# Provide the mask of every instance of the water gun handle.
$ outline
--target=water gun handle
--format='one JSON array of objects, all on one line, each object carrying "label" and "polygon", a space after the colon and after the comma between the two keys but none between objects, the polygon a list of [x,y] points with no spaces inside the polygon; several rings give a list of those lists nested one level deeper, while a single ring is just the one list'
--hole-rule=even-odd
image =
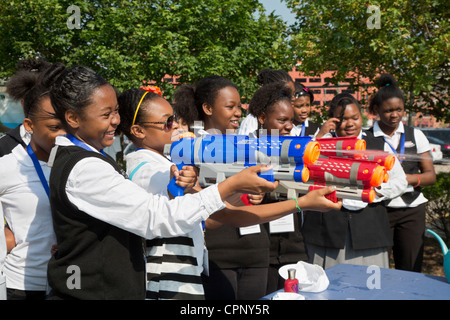
[{"label": "water gun handle", "polygon": [[[325,199],[326,198],[331,201],[335,203],[337,203],[337,200],[336,191],[333,191],[332,193],[325,195]],[[323,186],[316,185],[312,185],[309,187],[309,191],[311,191],[324,188]]]},{"label": "water gun handle", "polygon": [[[167,188],[172,195],[173,197],[182,196],[184,193],[185,188],[180,186],[176,184],[176,179],[174,176],[169,183]],[[177,164],[177,167],[179,171],[181,170],[184,165],[182,164]]]},{"label": "water gun handle", "polygon": [[273,182],[275,181],[274,177],[274,173],[273,169],[270,169],[270,170],[263,172],[258,173],[258,176],[267,180],[268,181]]}]

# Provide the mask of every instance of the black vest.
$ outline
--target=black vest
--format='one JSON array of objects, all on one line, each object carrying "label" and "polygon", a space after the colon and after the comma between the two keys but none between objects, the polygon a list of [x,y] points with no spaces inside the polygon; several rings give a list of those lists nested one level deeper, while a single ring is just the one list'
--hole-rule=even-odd
[{"label": "black vest", "polygon": [[267,224],[260,224],[261,232],[256,234],[240,235],[239,228],[227,225],[224,225],[216,229],[206,229],[205,234],[205,239],[208,252],[210,269],[236,268],[253,267],[263,267],[267,268],[269,265],[269,250],[270,244]]},{"label": "black vest", "polygon": [[[351,236],[351,242],[353,250],[387,247],[392,246],[392,235],[390,229],[390,225],[385,205],[383,201],[380,203],[373,203],[362,209],[357,211],[349,210],[343,207],[339,210],[333,210],[324,213],[320,212],[305,212],[304,221],[302,232],[305,243],[312,244],[318,246],[341,249],[344,248],[347,236]],[[364,137],[368,149],[381,141],[376,140],[385,141],[381,138],[376,138],[370,133]]]},{"label": "black vest", "polygon": [[[405,144],[405,148],[404,152],[406,155],[410,154],[417,155],[417,150],[416,143],[414,135],[414,127],[404,126]],[[412,158],[409,158],[401,163],[405,174],[416,174],[420,173],[420,160],[416,160],[417,156]],[[420,195],[421,191],[421,186],[414,188],[414,191],[405,193],[401,196],[402,200],[407,204],[411,203]],[[380,136],[381,140],[374,140],[371,144],[367,143],[366,149],[379,150],[384,150],[385,141]],[[373,127],[366,131],[366,135],[373,135]],[[401,145],[400,147],[400,143],[396,150],[397,153],[400,154]]]},{"label": "black vest", "polygon": [[[138,236],[99,220],[81,211],[69,201],[65,189],[68,177],[75,164],[85,157],[98,157],[113,166],[120,173],[124,172],[111,157],[106,156],[74,146],[59,147],[51,173],[49,182],[50,190],[50,199],[54,228],[57,240],[58,250],[48,263],[48,279],[55,298],[86,299],[145,299],[145,266],[142,239]],[[75,266],[80,273],[80,289],[74,288],[69,284],[76,283],[73,279],[76,275],[71,266]]]},{"label": "black vest", "polygon": [[310,136],[312,137],[316,133],[317,129],[321,128],[321,125],[317,123],[310,121],[308,121],[308,127],[305,128],[305,136]]},{"label": "black vest", "polygon": [[20,135],[20,125],[15,128],[7,132],[6,133],[0,140],[0,157],[10,153],[16,146],[20,144],[24,147],[26,147],[25,143],[22,139]]}]

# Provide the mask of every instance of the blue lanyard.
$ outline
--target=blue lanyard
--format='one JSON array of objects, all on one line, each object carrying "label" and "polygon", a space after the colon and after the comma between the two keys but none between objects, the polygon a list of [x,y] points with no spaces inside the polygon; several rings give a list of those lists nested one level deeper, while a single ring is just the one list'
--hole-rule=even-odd
[{"label": "blue lanyard", "polygon": [[49,186],[47,181],[45,177],[41,166],[33,150],[32,149],[30,144],[28,144],[27,149],[26,147],[27,152],[32,160],[37,173],[44,188],[47,194],[48,197],[49,195]]},{"label": "blue lanyard", "polygon": [[[89,151],[93,151],[87,144],[70,134],[66,134],[66,136],[71,142],[77,146],[78,146],[84,149]],[[99,151],[104,155],[106,155],[102,148],[102,150]]]},{"label": "blue lanyard", "polygon": [[301,131],[300,136],[305,136],[305,122],[302,123],[302,127]]},{"label": "blue lanyard", "polygon": [[[401,136],[400,147],[400,154],[403,155],[404,155],[405,149],[405,135],[403,132]],[[383,137],[384,140],[395,154],[397,155],[397,152],[390,143],[386,141],[385,137]],[[403,159],[399,159],[401,163],[402,161],[403,163]]]}]

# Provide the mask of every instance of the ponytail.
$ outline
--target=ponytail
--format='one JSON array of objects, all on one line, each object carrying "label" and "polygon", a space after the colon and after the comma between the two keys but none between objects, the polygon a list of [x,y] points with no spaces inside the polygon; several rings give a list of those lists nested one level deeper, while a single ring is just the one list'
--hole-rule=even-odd
[{"label": "ponytail", "polygon": [[374,94],[370,100],[369,107],[369,112],[375,115],[375,106],[381,106],[383,102],[389,99],[394,98],[398,98],[404,101],[404,95],[402,91],[398,86],[397,82],[393,76],[389,74],[382,74],[376,82],[379,89],[376,94]]}]

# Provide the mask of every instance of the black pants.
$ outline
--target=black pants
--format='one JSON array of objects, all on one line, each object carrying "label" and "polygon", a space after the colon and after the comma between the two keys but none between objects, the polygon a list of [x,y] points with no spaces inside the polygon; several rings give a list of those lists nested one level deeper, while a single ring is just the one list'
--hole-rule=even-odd
[{"label": "black pants", "polygon": [[394,244],[392,250],[396,269],[410,271],[421,272],[423,259],[424,240],[425,228],[425,203],[413,208],[388,208],[388,214],[393,235],[393,240]]},{"label": "black pants", "polygon": [[256,300],[261,298],[266,295],[266,291],[268,274],[268,268],[230,268],[226,269],[211,269],[209,277],[202,275],[203,282],[206,300]]},{"label": "black pants", "polygon": [[[267,287],[266,294],[269,294],[284,288],[285,279],[280,276],[279,273],[279,269],[285,264],[281,264],[273,265],[272,264],[269,266]],[[297,263],[293,263],[291,264],[295,264]]]}]

